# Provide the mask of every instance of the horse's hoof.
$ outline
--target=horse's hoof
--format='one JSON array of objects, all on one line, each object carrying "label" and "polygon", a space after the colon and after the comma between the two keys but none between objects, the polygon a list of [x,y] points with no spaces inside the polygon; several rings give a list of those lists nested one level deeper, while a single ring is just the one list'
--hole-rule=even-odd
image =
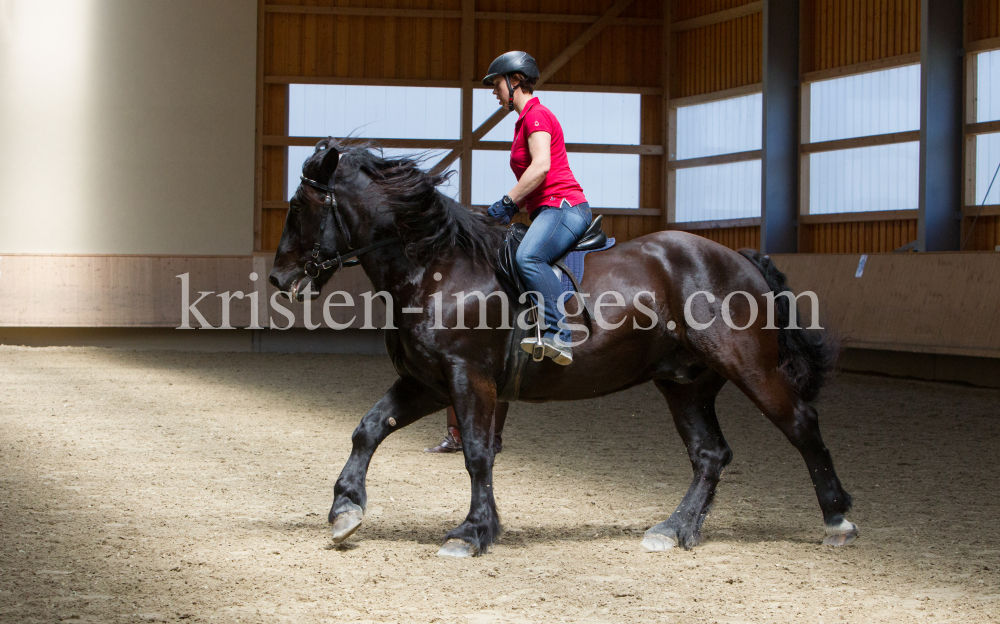
[{"label": "horse's hoof", "polygon": [[361,525],[363,518],[363,512],[360,507],[354,506],[354,507],[338,514],[333,523],[332,532],[332,538],[335,543],[341,543],[353,534]]},{"label": "horse's hoof", "polygon": [[479,547],[458,538],[453,538],[446,541],[437,554],[437,556],[462,558],[473,557],[479,555]]},{"label": "horse's hoof", "polygon": [[670,550],[678,546],[678,540],[675,533],[671,529],[667,529],[663,532],[654,531],[655,527],[646,532],[642,541],[643,548],[648,552],[662,552]]},{"label": "horse's hoof", "polygon": [[836,547],[849,545],[856,541],[859,536],[858,526],[844,519],[840,524],[832,527],[828,526],[826,529],[827,535],[823,542],[824,545]]}]

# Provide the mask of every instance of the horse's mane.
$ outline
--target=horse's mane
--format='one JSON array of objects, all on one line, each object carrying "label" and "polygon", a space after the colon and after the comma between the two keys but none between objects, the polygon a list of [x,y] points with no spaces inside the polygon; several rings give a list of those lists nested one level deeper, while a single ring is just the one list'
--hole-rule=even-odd
[{"label": "horse's mane", "polygon": [[410,157],[384,158],[373,151],[378,148],[370,143],[346,149],[343,153],[377,185],[384,195],[384,206],[390,212],[403,243],[404,252],[410,260],[424,266],[438,261],[453,258],[456,251],[464,252],[476,263],[485,263],[496,268],[498,261],[498,250],[504,236],[504,229],[496,226],[492,218],[485,214],[466,207],[441,193],[437,187],[447,182],[453,173],[432,174],[419,168],[427,158],[420,155]]}]

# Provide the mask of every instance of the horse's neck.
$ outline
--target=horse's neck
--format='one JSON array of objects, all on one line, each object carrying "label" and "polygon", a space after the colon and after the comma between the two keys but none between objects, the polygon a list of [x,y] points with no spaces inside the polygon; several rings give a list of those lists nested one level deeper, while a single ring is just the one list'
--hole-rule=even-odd
[{"label": "horse's neck", "polygon": [[[455,274],[446,266],[431,268],[416,266],[405,257],[400,247],[394,246],[366,255],[370,256],[362,265],[376,292],[384,291],[389,293],[396,304],[402,307],[423,307],[429,294],[441,288],[434,276],[438,271]],[[472,271],[490,272],[490,276],[495,282],[494,289],[499,289],[500,285],[494,273],[487,267],[471,268]],[[462,269],[470,282],[482,286],[483,282],[473,275],[469,274],[469,268]]]},{"label": "horse's neck", "polygon": [[408,300],[411,296],[412,287],[421,271],[406,259],[399,246],[395,245],[369,253],[362,261],[362,265],[376,292],[384,291],[389,293],[394,301],[404,306],[409,304]]}]

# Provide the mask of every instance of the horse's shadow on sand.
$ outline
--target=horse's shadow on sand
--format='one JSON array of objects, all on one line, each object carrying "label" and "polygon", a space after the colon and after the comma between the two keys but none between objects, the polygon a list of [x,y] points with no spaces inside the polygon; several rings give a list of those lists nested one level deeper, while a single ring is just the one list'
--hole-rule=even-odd
[{"label": "horse's shadow on sand", "polygon": [[[275,531],[315,541],[325,541],[325,550],[350,551],[366,546],[366,542],[438,547],[443,544],[445,534],[455,526],[452,522],[420,521],[404,525],[375,521],[366,522],[352,537],[340,544],[333,543],[329,536],[330,527],[325,518],[311,518],[304,520],[271,521],[259,523]],[[503,530],[494,546],[511,548],[528,547],[542,544],[549,545],[559,542],[580,542],[595,543],[613,541],[634,541],[637,549],[648,527],[640,524],[606,523],[592,523],[542,526]],[[821,546],[822,535],[804,535],[800,529],[788,526],[761,527],[758,522],[739,523],[723,531],[713,531],[709,526],[704,530],[702,545],[715,543],[738,544],[788,543]]]}]

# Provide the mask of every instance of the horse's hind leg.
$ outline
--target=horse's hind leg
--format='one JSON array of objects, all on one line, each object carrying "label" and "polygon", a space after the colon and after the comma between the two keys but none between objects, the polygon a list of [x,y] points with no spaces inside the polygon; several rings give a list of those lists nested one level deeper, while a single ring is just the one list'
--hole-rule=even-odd
[{"label": "horse's hind leg", "polygon": [[667,520],[656,525],[647,531],[641,543],[649,551],[664,551],[679,545],[689,550],[699,542],[701,527],[711,505],[722,470],[731,461],[732,453],[721,432],[714,407],[716,397],[727,380],[710,369],[692,383],[686,384],[657,380],[655,384],[667,401],[677,429],[687,449],[694,473],[693,480],[681,503]]},{"label": "horse's hind leg", "polygon": [[352,451],[335,485],[333,504],[329,514],[329,521],[333,526],[333,540],[338,543],[349,537],[360,526],[366,506],[366,495],[365,480],[370,461],[379,444],[392,432],[406,426],[427,415],[443,408],[447,404],[438,396],[433,395],[429,388],[412,379],[400,377],[362,419],[352,435]]},{"label": "horse's hind leg", "polygon": [[798,397],[779,370],[763,371],[751,381],[745,377],[734,381],[761,410],[764,415],[783,432],[789,441],[799,450],[808,468],[824,518],[827,536],[824,543],[828,545],[841,546],[852,542],[858,537],[858,527],[844,518],[845,514],[850,510],[852,502],[850,495],[844,490],[834,468],[831,456],[821,437],[817,412],[813,407]]}]

